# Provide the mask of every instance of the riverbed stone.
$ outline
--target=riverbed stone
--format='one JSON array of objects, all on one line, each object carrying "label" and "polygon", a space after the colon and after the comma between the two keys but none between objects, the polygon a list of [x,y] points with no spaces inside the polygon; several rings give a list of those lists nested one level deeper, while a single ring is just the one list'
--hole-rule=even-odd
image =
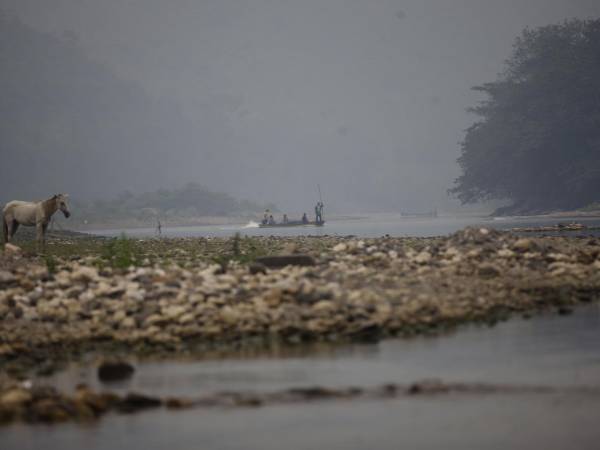
[{"label": "riverbed stone", "polygon": [[97,372],[98,378],[103,382],[111,382],[124,380],[130,378],[135,373],[135,368],[130,364],[124,361],[103,361],[100,365]]}]

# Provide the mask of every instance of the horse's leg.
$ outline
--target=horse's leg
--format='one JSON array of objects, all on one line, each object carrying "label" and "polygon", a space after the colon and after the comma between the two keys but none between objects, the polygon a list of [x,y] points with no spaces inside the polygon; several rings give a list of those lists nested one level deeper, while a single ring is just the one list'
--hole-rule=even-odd
[{"label": "horse's leg", "polygon": [[49,224],[48,223],[44,223],[42,227],[42,243],[45,249],[46,242],[46,238],[47,230]]},{"label": "horse's leg", "polygon": [[3,235],[5,243],[9,243],[10,239],[10,233],[7,220],[9,219],[5,216],[2,217],[3,231]]},{"label": "horse's leg", "polygon": [[10,232],[11,239],[14,237],[19,227],[19,222],[16,220],[12,220],[11,227],[11,234]]},{"label": "horse's leg", "polygon": [[44,227],[43,223],[40,222],[36,224],[38,253],[39,252],[41,252],[43,248],[44,232]]}]

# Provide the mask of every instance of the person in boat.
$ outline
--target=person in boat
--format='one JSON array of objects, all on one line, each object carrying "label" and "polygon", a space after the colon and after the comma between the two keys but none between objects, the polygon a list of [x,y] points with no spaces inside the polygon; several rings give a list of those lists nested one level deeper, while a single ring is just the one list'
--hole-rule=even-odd
[{"label": "person in boat", "polygon": [[276,223],[275,219],[274,219],[273,215],[270,215],[268,220],[268,224],[271,225],[275,225]]},{"label": "person in boat", "polygon": [[289,221],[288,218],[287,214],[284,214],[283,217],[283,222],[284,224],[288,224]]},{"label": "person in boat", "polygon": [[269,219],[268,214],[269,210],[265,210],[263,217],[262,224],[265,225],[269,223]]},{"label": "person in boat", "polygon": [[302,217],[302,223],[304,224],[308,224],[309,222],[308,218],[306,213],[304,213]]},{"label": "person in boat", "polygon": [[316,223],[321,223],[323,220],[322,213],[324,204],[323,206],[323,204],[320,200],[315,207],[315,212],[316,220],[315,218]]}]

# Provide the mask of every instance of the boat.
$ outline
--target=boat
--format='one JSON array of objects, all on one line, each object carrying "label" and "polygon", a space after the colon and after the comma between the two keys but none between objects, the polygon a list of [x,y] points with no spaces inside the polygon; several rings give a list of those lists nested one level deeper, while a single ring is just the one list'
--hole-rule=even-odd
[{"label": "boat", "polygon": [[323,226],[325,223],[325,221],[315,222],[317,221],[302,222],[304,221],[289,221],[286,223],[282,223],[284,222],[279,223],[269,224],[270,223],[265,224],[261,223],[259,225],[260,228],[268,228],[291,227],[314,226]]},{"label": "boat", "polygon": [[437,218],[438,216],[437,209],[432,210],[434,211],[426,212],[402,212],[400,213],[401,217],[410,218]]}]

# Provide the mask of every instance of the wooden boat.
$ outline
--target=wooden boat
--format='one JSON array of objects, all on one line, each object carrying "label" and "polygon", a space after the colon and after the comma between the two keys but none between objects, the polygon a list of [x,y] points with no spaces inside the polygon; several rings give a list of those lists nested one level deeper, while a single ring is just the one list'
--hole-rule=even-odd
[{"label": "wooden boat", "polygon": [[325,223],[325,221],[315,222],[317,221],[302,222],[304,221],[288,221],[287,223],[283,223],[267,224],[260,223],[259,226],[261,228],[269,228],[290,227],[314,226],[323,226]]},{"label": "wooden boat", "polygon": [[419,212],[415,213],[407,212],[402,212],[400,213],[401,217],[412,218],[437,218],[438,216],[437,211],[435,208],[433,211],[429,212]]}]

